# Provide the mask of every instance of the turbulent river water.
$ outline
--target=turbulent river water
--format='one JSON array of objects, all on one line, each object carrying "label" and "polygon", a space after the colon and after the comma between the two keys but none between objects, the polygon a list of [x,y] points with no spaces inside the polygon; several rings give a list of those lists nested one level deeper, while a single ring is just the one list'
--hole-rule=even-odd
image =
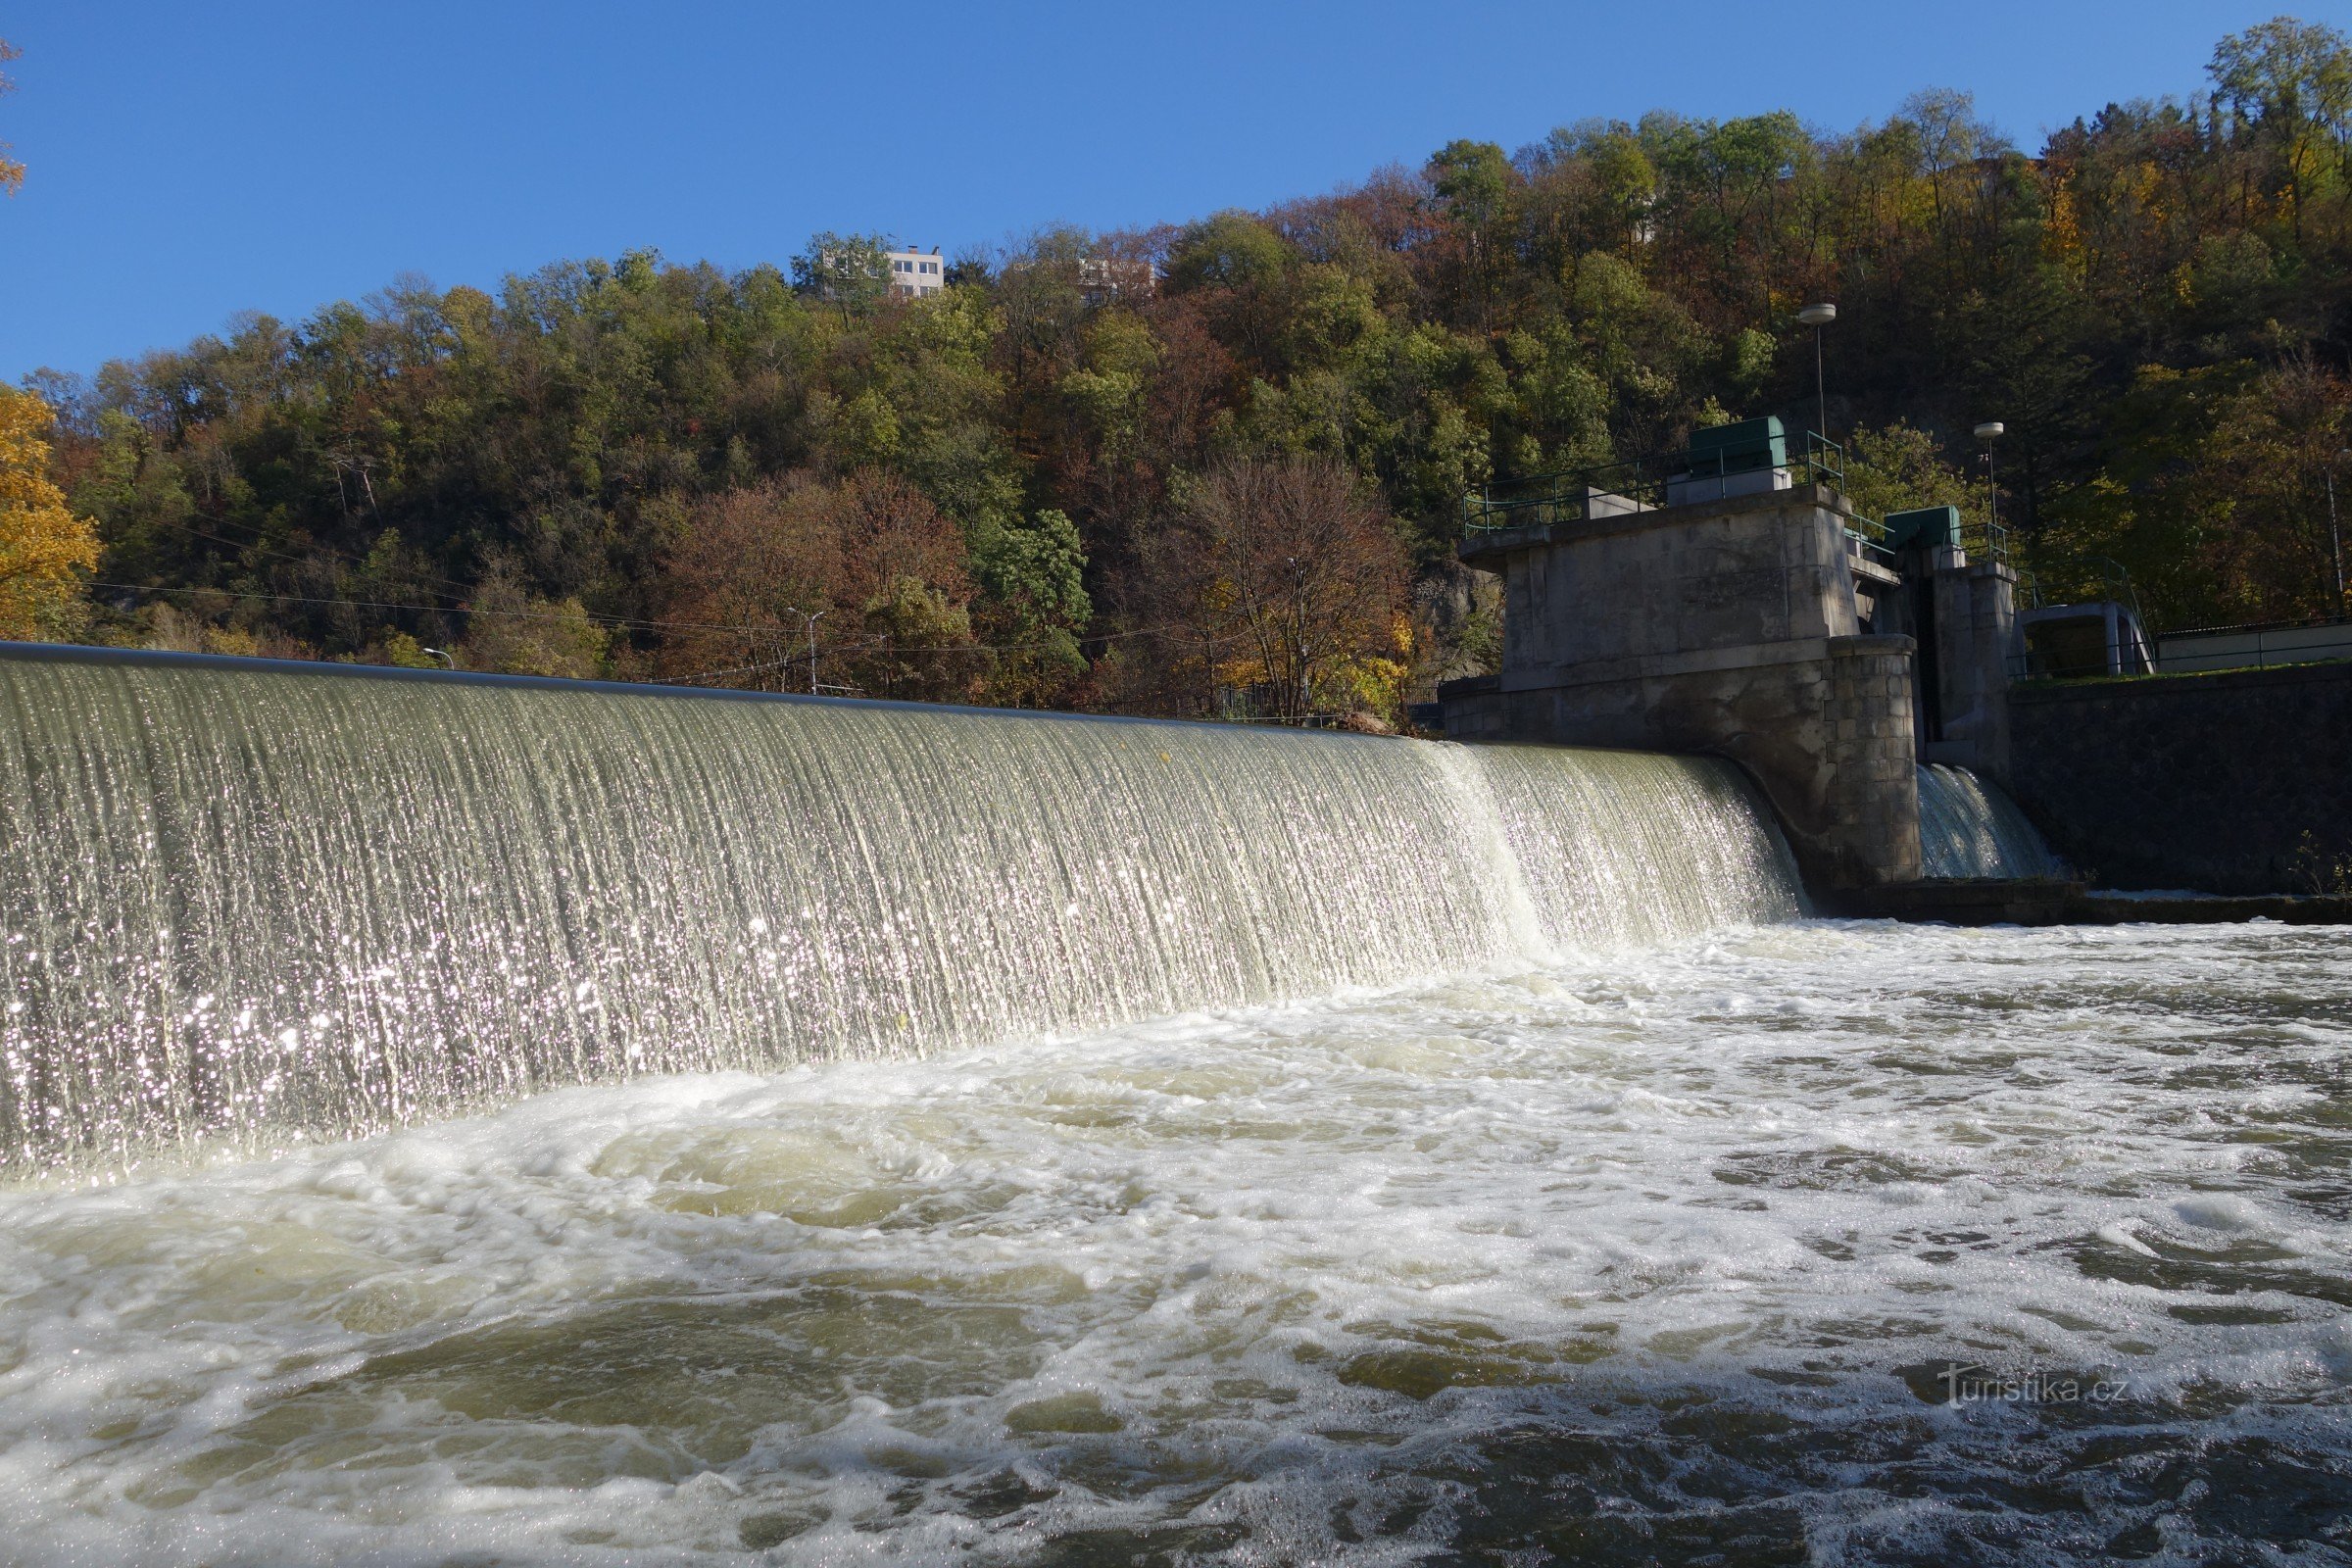
[{"label": "turbulent river water", "polygon": [[117,1185],[0,1194],[0,1560],[105,1563],[865,1562],[1949,1562],[2338,1560],[2351,1546],[2352,953],[2335,933],[2273,926],[1964,931],[1799,920],[1731,929],[1607,959],[1546,961],[1297,1004],[1202,1011],[897,1061],[837,1061],[555,1090],[491,1112],[254,1161],[152,1168]]}]

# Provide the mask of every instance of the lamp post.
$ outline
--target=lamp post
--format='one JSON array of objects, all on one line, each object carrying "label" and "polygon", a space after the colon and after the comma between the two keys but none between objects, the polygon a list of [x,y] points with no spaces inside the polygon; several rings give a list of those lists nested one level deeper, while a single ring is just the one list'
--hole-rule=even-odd
[{"label": "lamp post", "polygon": [[[816,621],[822,618],[830,611],[807,612],[796,606],[787,606],[784,612],[803,616],[808,640],[808,674],[810,695],[816,694],[818,673]],[[776,664],[781,679],[788,683],[789,667],[794,656],[787,653]]]},{"label": "lamp post", "polygon": [[1814,328],[1816,344],[1817,416],[1819,424],[1817,433],[1822,441],[1827,442],[1826,386],[1823,366],[1823,348],[1822,329],[1837,319],[1838,310],[1834,303],[1823,302],[1805,306],[1795,315],[1798,321]]},{"label": "lamp post", "polygon": [[2005,424],[2000,421],[1985,421],[1976,424],[1973,432],[1977,440],[1983,444],[1987,477],[1988,517],[1987,554],[1997,559],[2000,553],[1998,548],[1999,530],[1997,508],[1997,484],[1992,444],[2005,434]]},{"label": "lamp post", "polygon": [[2333,478],[2336,465],[2352,457],[2352,449],[2339,449],[2328,466],[2326,472],[2328,503],[2331,550],[2339,614],[2345,607],[2346,584]]}]

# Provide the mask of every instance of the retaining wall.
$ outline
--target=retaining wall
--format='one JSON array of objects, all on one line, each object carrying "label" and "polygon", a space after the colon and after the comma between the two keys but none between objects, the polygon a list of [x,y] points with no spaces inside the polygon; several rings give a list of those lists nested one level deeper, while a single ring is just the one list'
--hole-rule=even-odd
[{"label": "retaining wall", "polygon": [[2338,892],[2329,868],[2352,858],[2352,662],[2271,669],[2020,685],[2010,690],[2011,792],[2055,847],[2094,885],[2131,889],[2182,888],[2229,894]]}]

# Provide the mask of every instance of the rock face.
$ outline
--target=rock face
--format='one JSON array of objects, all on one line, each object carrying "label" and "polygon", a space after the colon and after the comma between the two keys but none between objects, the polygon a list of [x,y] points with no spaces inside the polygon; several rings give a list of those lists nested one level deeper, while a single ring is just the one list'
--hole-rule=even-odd
[{"label": "rock face", "polygon": [[1783,820],[1808,883],[1819,888],[1867,887],[1920,875],[1911,637],[1868,634],[1869,606],[1898,583],[1894,573],[1863,558],[1847,530],[1853,514],[1841,496],[1825,486],[1804,486],[1475,535],[1461,547],[1465,563],[1502,573],[1505,585],[1504,657],[1500,673],[1442,686],[1446,736],[1459,740],[1513,740],[1714,754],[1736,760],[1759,781]]},{"label": "rock face", "polygon": [[2352,876],[2352,662],[2269,669],[2018,685],[2011,689],[2012,793],[2056,848],[2097,885],[2132,889],[2185,888],[2221,894],[2348,893]]}]

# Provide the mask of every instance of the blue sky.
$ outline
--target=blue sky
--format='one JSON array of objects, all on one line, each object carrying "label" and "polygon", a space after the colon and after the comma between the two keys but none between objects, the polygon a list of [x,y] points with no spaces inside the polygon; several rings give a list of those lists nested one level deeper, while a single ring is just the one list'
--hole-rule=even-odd
[{"label": "blue sky", "polygon": [[[73,371],[217,329],[243,308],[296,319],[329,299],[362,296],[403,271],[485,286],[552,260],[644,247],[734,268],[790,257],[815,228],[877,230],[949,252],[1059,220],[1106,229],[1325,191],[1465,135],[1516,146],[1576,119],[1667,108],[1714,118],[1787,107],[1826,128],[1882,119],[1914,88],[1957,86],[2020,142],[2116,99],[2195,91],[2216,39],[2273,14],[2289,0],[1920,4],[1825,0],[1808,8],[1665,0],[1640,4],[1283,4],[896,5],[510,3],[46,2],[0,13],[0,32],[25,51],[0,111],[0,135],[31,169],[24,191],[0,209],[0,376],[48,366]],[[2348,1],[2295,7],[2305,20],[2352,24]]]}]

